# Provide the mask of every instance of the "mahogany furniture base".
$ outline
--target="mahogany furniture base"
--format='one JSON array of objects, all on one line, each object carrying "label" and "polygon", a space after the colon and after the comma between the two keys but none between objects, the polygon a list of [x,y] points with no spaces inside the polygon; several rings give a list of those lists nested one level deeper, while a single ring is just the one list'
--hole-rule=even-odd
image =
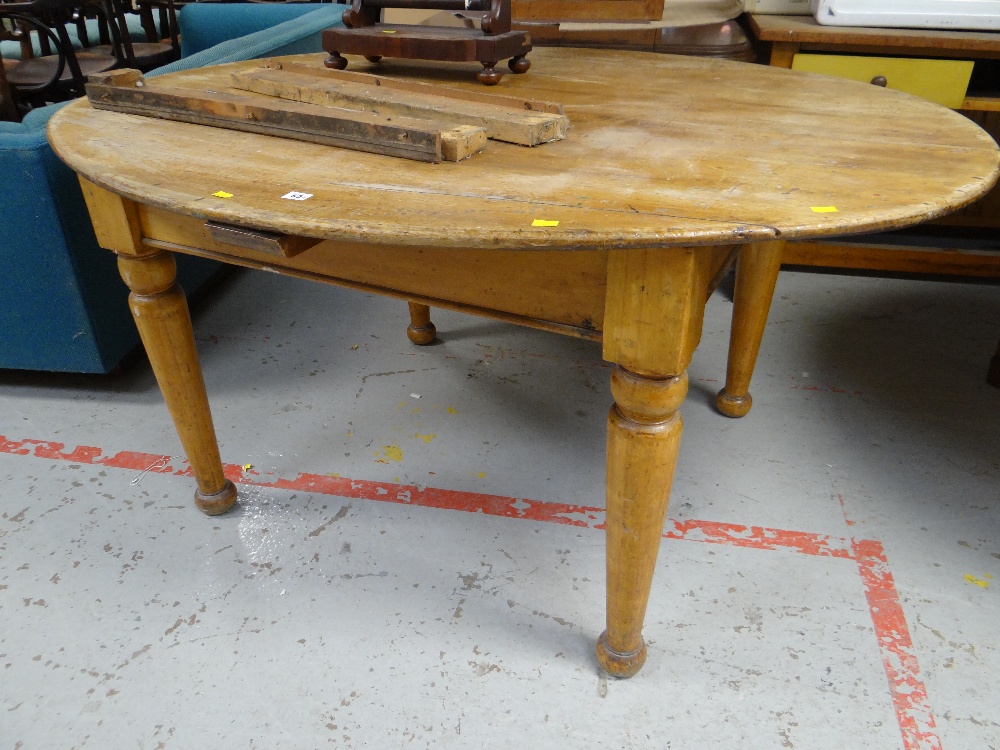
[{"label": "mahogany furniture base", "polygon": [[343,54],[364,55],[370,62],[377,62],[384,57],[457,62],[480,62],[484,69],[477,74],[477,80],[486,85],[497,85],[504,74],[495,67],[500,61],[508,60],[508,68],[515,73],[525,73],[531,66],[526,56],[531,50],[530,37],[523,32],[509,32],[488,36],[478,29],[387,24],[375,24],[358,28],[331,28],[322,32],[322,46],[330,55],[324,63],[328,68],[345,69],[348,63]]},{"label": "mahogany furniture base", "polygon": [[628,30],[619,26],[601,30],[598,23],[589,29],[563,29],[560,21],[532,21],[514,20],[513,29],[529,33],[534,46],[564,46],[605,49],[613,49],[720,58],[745,62],[755,62],[756,53],[740,24],[734,20],[718,23],[686,27],[643,27],[638,24]]}]

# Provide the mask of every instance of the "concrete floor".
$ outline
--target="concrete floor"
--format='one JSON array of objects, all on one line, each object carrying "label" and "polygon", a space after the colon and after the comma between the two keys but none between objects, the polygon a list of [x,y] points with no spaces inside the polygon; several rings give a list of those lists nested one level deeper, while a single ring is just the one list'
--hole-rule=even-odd
[{"label": "concrete floor", "polygon": [[1000,392],[984,385],[985,368],[1000,336],[1000,290],[997,286],[782,273],[754,384],[755,409],[743,420],[726,420],[710,407],[724,373],[731,305],[718,294],[710,301],[701,348],[695,355],[673,501],[647,618],[648,663],[635,679],[615,682],[600,675],[591,652],[604,618],[603,454],[609,371],[597,345],[437,310],[441,344],[417,350],[404,339],[405,304],[262,273],[242,272],[196,311],[195,326],[224,461],[242,476],[239,509],[214,519],[200,515],[191,503],[194,486],[147,364],[107,378],[5,373],[0,384],[0,748],[582,748],[756,748],[910,750],[1000,749],[1000,599]]}]

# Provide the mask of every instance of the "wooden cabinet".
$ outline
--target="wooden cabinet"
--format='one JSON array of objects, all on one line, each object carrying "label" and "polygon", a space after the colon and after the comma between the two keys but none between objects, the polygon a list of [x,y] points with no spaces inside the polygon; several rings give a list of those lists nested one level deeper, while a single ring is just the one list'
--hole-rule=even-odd
[{"label": "wooden cabinet", "polygon": [[[810,16],[776,16],[751,14],[744,17],[767,62],[773,66],[838,76],[903,90],[960,111],[1000,141],[1000,33],[822,26]],[[961,252],[950,246],[896,248],[873,244],[789,243],[784,259],[786,263],[907,272],[922,272],[1000,277],[1000,254]],[[1000,186],[972,205],[933,222],[933,226],[1000,230]]]}]

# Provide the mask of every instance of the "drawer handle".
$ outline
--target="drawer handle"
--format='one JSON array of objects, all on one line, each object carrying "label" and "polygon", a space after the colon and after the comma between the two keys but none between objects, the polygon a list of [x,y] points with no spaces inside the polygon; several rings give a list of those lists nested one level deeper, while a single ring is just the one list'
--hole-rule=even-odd
[{"label": "drawer handle", "polygon": [[322,241],[320,239],[281,234],[264,230],[253,229],[225,223],[212,221],[207,221],[205,225],[213,239],[219,242],[244,248],[290,258],[301,253]]},{"label": "drawer handle", "polygon": [[882,75],[877,75],[871,79],[870,84],[881,87],[887,87],[887,78]]}]

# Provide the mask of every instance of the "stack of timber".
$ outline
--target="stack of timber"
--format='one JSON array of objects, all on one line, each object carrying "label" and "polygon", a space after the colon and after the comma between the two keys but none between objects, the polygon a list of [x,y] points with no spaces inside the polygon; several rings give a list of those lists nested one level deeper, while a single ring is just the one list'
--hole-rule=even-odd
[{"label": "stack of timber", "polygon": [[561,105],[365,74],[264,60],[261,67],[231,74],[231,91],[196,91],[170,86],[168,80],[145,80],[139,70],[118,70],[90,77],[87,87],[88,100],[95,108],[245,131],[430,162],[459,161],[484,150],[488,138],[531,147],[565,137],[569,124]]}]

